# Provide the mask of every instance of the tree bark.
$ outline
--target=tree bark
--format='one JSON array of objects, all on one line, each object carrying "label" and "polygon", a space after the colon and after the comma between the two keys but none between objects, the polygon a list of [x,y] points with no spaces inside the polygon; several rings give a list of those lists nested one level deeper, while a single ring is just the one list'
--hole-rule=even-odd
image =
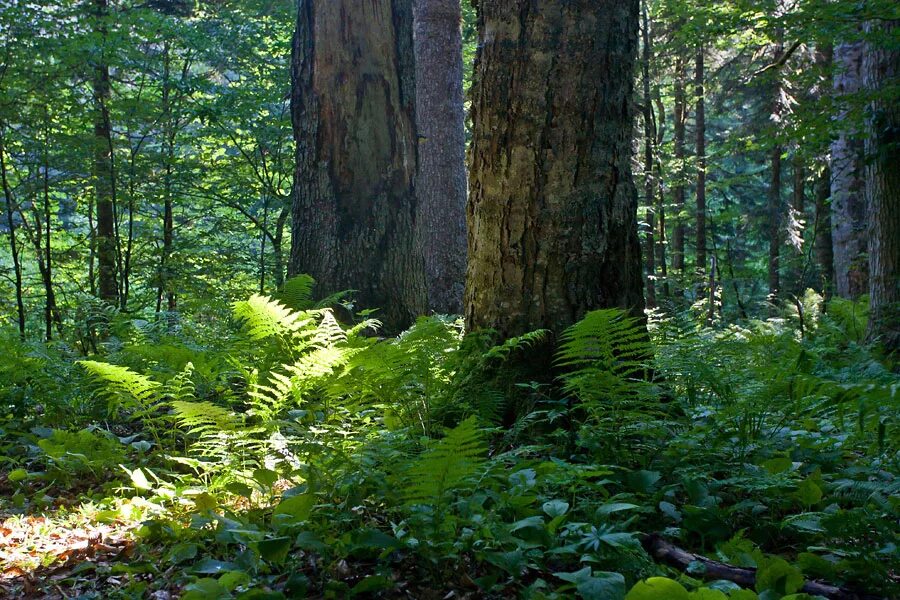
[{"label": "tree bark", "polygon": [[678,276],[683,276],[685,267],[685,230],[684,213],[686,200],[684,182],[685,138],[685,126],[687,110],[685,87],[685,71],[686,67],[684,57],[679,53],[675,60],[674,107],[673,113],[674,147],[674,155],[676,166],[675,183],[673,189],[673,196],[675,212],[675,224],[673,230],[673,241],[672,262],[673,270]]},{"label": "tree bark", "polygon": [[[115,230],[115,181],[108,107],[111,89],[110,84],[109,67],[101,49],[94,66],[93,88],[94,104],[94,141],[93,174],[95,193],[97,224],[96,229],[96,248],[98,267],[98,286],[100,298],[114,305],[118,304],[117,257],[117,244]],[[104,22],[108,15],[108,0],[94,0],[93,4],[98,30],[102,37],[106,35],[106,26]]]},{"label": "tree bark", "polygon": [[492,328],[505,338],[543,327],[559,333],[594,308],[618,307],[643,315],[641,251],[637,230],[637,196],[631,171],[633,69],[636,57],[639,16],[639,0],[579,0],[532,3],[515,0],[480,0],[478,6],[479,43],[472,96],[473,140],[469,152],[470,190],[467,207],[469,258],[466,286],[466,321],[469,329]]},{"label": "tree bark", "polygon": [[[769,247],[768,270],[768,291],[771,299],[775,301],[781,292],[780,269],[780,251],[782,240],[782,160],[783,148],[780,142],[776,141],[770,151],[770,178],[768,194],[768,243]],[[772,104],[770,119],[776,127],[780,127],[784,116],[785,108],[782,98],[783,86],[780,69],[776,69],[773,76],[772,93]],[[782,62],[784,50],[783,39],[783,32],[779,29],[776,35],[772,64],[778,64]],[[776,140],[779,135],[776,131]]]},{"label": "tree bark", "polygon": [[[831,190],[831,178],[830,157],[826,157],[821,160],[822,164],[821,171],[816,180],[814,230],[816,259],[822,292],[825,299],[830,299],[833,294],[834,269],[830,206]],[[829,44],[824,44],[816,52],[815,61],[818,68],[830,78],[833,61],[833,47]],[[821,88],[817,87],[816,97],[820,97],[822,93]]]},{"label": "tree bark", "polygon": [[696,135],[697,184],[696,195],[696,271],[700,281],[702,281],[707,259],[706,232],[706,135],[705,112],[704,71],[704,49],[702,45],[697,51],[695,65]]},{"label": "tree bark", "polygon": [[880,39],[871,41],[865,51],[863,62],[864,84],[874,97],[868,110],[866,149],[866,188],[868,233],[870,313],[868,332],[869,340],[880,341],[888,352],[895,355],[900,351],[900,167],[900,103],[897,98],[896,83],[899,73],[900,54],[895,45],[883,47],[883,40],[896,40],[899,20],[867,25],[870,32],[878,32]]},{"label": "tree bark", "polygon": [[352,289],[362,308],[377,308],[386,332],[397,333],[425,311],[426,297],[424,262],[416,234],[414,181],[417,169],[415,114],[415,79],[412,42],[412,0],[374,0],[362,3],[345,0],[322,2],[300,0],[293,43],[291,107],[296,156],[290,274],[307,273],[315,278],[320,294]]},{"label": "tree bark", "polygon": [[654,144],[656,135],[651,94],[650,75],[650,64],[651,54],[648,9],[644,0],[642,15],[642,55],[641,66],[642,74],[644,141],[644,201],[646,208],[646,220],[647,224],[646,245],[644,254],[646,262],[646,296],[647,306],[656,307],[656,278],[655,219]]},{"label": "tree bark", "polygon": [[414,34],[416,62],[416,108],[419,162],[416,184],[418,205],[417,224],[424,255],[428,294],[428,309],[437,313],[461,314],[466,263],[466,239],[465,210],[467,181],[465,166],[465,121],[463,97],[463,77],[461,7],[460,0],[415,0]]},{"label": "tree bark", "polygon": [[[849,110],[845,109],[837,117],[842,126],[831,146],[831,181],[832,233],[835,291],[838,296],[853,299],[868,291],[868,267],[866,235],[866,211],[864,165],[864,143],[858,130],[850,124],[852,120]],[[834,60],[836,64],[834,91],[838,101],[859,94],[862,88],[862,62],[863,46],[862,42],[839,44],[834,51]]]},{"label": "tree bark", "polygon": [[15,202],[9,182],[5,157],[6,153],[4,124],[0,124],[0,182],[4,194],[7,225],[9,237],[11,256],[13,263],[15,286],[15,295],[17,311],[17,321],[20,338],[25,341],[26,335],[26,318],[23,297],[22,269],[15,229],[14,213],[15,207]]}]

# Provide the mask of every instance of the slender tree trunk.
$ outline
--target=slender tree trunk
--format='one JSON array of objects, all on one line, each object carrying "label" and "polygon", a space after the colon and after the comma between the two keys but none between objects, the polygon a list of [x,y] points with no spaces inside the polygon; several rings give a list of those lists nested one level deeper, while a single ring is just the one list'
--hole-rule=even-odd
[{"label": "slender tree trunk", "polygon": [[646,279],[646,300],[649,307],[656,307],[656,279],[655,222],[654,203],[655,193],[654,170],[654,151],[653,146],[656,135],[651,94],[650,75],[650,63],[651,55],[648,8],[645,0],[643,4],[642,27],[642,59],[641,63],[643,92],[644,152],[644,200],[646,207],[646,217],[647,227],[645,257],[647,274]]},{"label": "slender tree trunk", "polygon": [[429,310],[439,313],[461,314],[466,263],[465,204],[466,200],[465,141],[461,16],[461,0],[415,0],[416,103],[419,161],[416,189],[418,203],[417,222],[424,255],[427,281]]},{"label": "slender tree trunk", "polygon": [[466,320],[469,329],[492,328],[505,338],[542,327],[559,333],[592,309],[618,306],[640,316],[643,311],[641,256],[637,227],[637,198],[631,170],[633,68],[637,49],[639,10],[638,0],[582,0],[523,3],[517,0],[480,0],[478,7],[479,45],[472,96],[473,141],[469,151],[470,191],[468,203],[469,259],[466,287]]},{"label": "slender tree trunk", "polygon": [[706,135],[705,112],[704,71],[704,49],[701,45],[696,54],[695,69],[696,130],[697,187],[696,192],[696,268],[699,279],[702,281],[707,259],[706,222]]},{"label": "slender tree trunk", "polygon": [[161,99],[163,130],[164,157],[165,161],[163,179],[163,244],[158,273],[159,284],[157,292],[156,313],[162,310],[163,297],[167,302],[167,311],[174,312],[176,308],[175,295],[171,288],[170,266],[169,262],[173,251],[174,234],[173,175],[176,127],[174,123],[172,111],[170,67],[171,61],[168,41],[164,44],[163,71],[163,83]]},{"label": "slender tree trunk", "polygon": [[265,294],[266,270],[265,251],[266,253],[266,240],[268,231],[269,197],[265,194],[262,225],[260,229],[259,270],[259,291],[260,295]]},{"label": "slender tree trunk", "polygon": [[417,168],[415,97],[411,0],[373,0],[362,3],[350,0],[300,1],[293,47],[292,68],[292,116],[296,146],[291,274],[308,273],[316,279],[320,293],[354,289],[361,308],[376,308],[387,332],[396,334],[426,310],[424,262],[416,234],[414,181]]},{"label": "slender tree trunk", "polygon": [[[94,101],[94,157],[93,174],[97,215],[96,238],[100,298],[113,304],[118,305],[117,256],[117,244],[115,228],[115,183],[108,106],[111,91],[109,69],[102,49],[94,67],[93,89]],[[101,36],[106,36],[106,26],[104,22],[108,14],[108,0],[93,0],[95,16],[98,21],[98,30]]]},{"label": "slender tree trunk", "polygon": [[685,73],[686,67],[684,57],[679,53],[675,60],[674,107],[673,115],[674,145],[674,156],[676,165],[675,182],[673,189],[673,196],[675,212],[675,224],[673,230],[673,244],[672,261],[673,269],[678,276],[683,276],[685,267],[685,222],[684,215],[686,198],[684,183],[685,139],[685,127],[687,108],[685,86],[686,88]]},{"label": "slender tree trunk", "polygon": [[[835,287],[836,295],[845,298],[855,298],[868,291],[868,280],[865,183],[864,174],[864,143],[858,130],[851,125],[850,111],[846,109],[837,117],[842,126],[831,146],[831,187],[832,233]],[[863,42],[839,44],[834,51],[834,59],[836,68],[834,89],[837,99],[858,94],[862,88],[862,64]]]},{"label": "slender tree trunk", "polygon": [[[768,194],[768,243],[769,247],[768,270],[768,291],[771,299],[775,300],[781,292],[780,269],[780,253],[782,238],[782,161],[783,148],[780,142],[776,142],[770,150],[770,178]],[[772,105],[770,119],[776,126],[780,126],[784,115],[784,106],[782,101],[783,85],[780,72],[776,70],[774,76],[772,88]],[[781,61],[784,50],[783,43],[783,32],[779,30],[776,36],[776,41],[774,49],[773,64],[777,64]]]},{"label": "slender tree trunk", "polygon": [[889,47],[875,46],[883,40],[896,40],[900,22],[896,20],[867,25],[870,32],[878,31],[879,39],[871,41],[864,54],[863,71],[865,87],[874,94],[868,113],[866,143],[866,186],[869,251],[869,274],[870,316],[868,330],[868,339],[880,341],[888,352],[895,355],[900,351],[900,103],[897,98],[896,83],[900,73],[900,54],[895,43]]},{"label": "slender tree trunk", "polygon": [[272,240],[273,250],[273,267],[274,283],[276,290],[282,289],[284,282],[284,273],[285,269],[283,244],[285,227],[290,214],[289,206],[285,205],[281,210],[276,221],[275,233]]},{"label": "slender tree trunk", "polygon": [[62,335],[62,322],[57,305],[53,284],[52,261],[52,250],[51,245],[52,237],[50,187],[49,175],[50,169],[49,151],[50,141],[50,129],[49,115],[46,111],[45,134],[43,153],[42,175],[44,240],[41,245],[41,238],[40,215],[36,206],[35,209],[37,226],[36,239],[36,252],[39,259],[39,269],[45,289],[45,335],[48,342],[52,340],[53,325],[56,324],[59,334]]},{"label": "slender tree trunk", "polygon": [[792,208],[792,244],[796,253],[792,258],[791,279],[790,283],[794,294],[802,294],[806,287],[804,261],[806,209],[805,203],[806,185],[806,171],[803,159],[799,152],[795,150],[792,160],[792,198],[791,202]]},{"label": "slender tree trunk", "polygon": [[9,184],[7,168],[5,157],[6,153],[5,142],[5,124],[0,123],[0,182],[3,190],[4,196],[11,255],[13,266],[15,282],[15,293],[17,312],[17,320],[20,338],[25,341],[26,333],[26,317],[23,298],[22,270],[15,230],[15,222],[14,218],[15,202],[11,188]]},{"label": "slender tree trunk", "polygon": [[[830,299],[833,293],[834,271],[833,250],[830,200],[831,196],[831,180],[830,157],[826,156],[821,159],[821,170],[816,180],[815,191],[814,244],[822,294],[826,300]],[[821,70],[823,79],[827,76],[828,88],[831,88],[831,74],[833,59],[833,49],[830,44],[824,44],[816,51],[815,60],[817,67]],[[822,86],[817,86],[816,96],[817,100],[823,95]]]}]

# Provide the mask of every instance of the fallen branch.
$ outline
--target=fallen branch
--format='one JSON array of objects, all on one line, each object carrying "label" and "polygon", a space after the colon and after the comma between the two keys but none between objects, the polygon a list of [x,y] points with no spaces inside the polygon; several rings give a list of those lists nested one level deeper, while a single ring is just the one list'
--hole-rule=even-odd
[{"label": "fallen branch", "polygon": [[[650,534],[642,537],[641,542],[645,550],[655,559],[668,564],[682,571],[686,571],[691,563],[701,563],[704,568],[702,573],[690,573],[706,580],[728,580],[746,588],[753,588],[756,581],[756,568],[749,568],[737,567],[685,551],[668,542],[657,534]],[[843,588],[815,581],[807,581],[800,591],[807,594],[823,596],[832,600],[885,600],[881,597],[860,593]]]}]

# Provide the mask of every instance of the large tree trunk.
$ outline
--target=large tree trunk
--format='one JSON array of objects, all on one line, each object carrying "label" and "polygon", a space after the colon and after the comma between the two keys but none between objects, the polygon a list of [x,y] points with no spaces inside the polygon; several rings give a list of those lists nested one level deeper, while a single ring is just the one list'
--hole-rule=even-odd
[{"label": "large tree trunk", "polygon": [[412,0],[372,0],[362,3],[349,0],[300,0],[292,61],[292,117],[296,148],[292,242],[290,274],[308,273],[316,279],[320,293],[353,289],[362,308],[376,308],[387,332],[396,333],[425,311],[426,295],[423,257],[416,237],[414,180],[417,168],[415,116],[415,82],[412,40]]},{"label": "large tree trunk", "polygon": [[637,231],[637,197],[631,171],[633,69],[637,52],[638,0],[561,0],[536,3],[513,0],[480,0],[478,7],[479,44],[472,97],[473,140],[470,149],[470,192],[467,206],[469,259],[466,287],[466,321],[469,329],[492,328],[505,338],[543,327],[559,333],[592,309],[618,306],[640,316],[643,308],[640,244]]},{"label": "large tree trunk", "polygon": [[463,100],[463,81],[461,7],[459,0],[415,0],[416,112],[419,136],[419,164],[416,186],[418,205],[417,224],[424,255],[427,280],[429,310],[439,313],[461,314],[466,263],[465,203],[466,199],[465,143],[465,120]]},{"label": "large tree trunk", "polygon": [[[848,111],[843,111],[838,118],[843,126],[831,146],[831,182],[832,233],[835,291],[838,296],[845,298],[855,298],[868,291],[868,273],[866,239],[864,160],[864,145],[858,131],[848,124]],[[861,91],[863,42],[839,44],[834,50],[835,72],[834,90],[839,102],[842,96],[851,96]]]},{"label": "large tree trunk", "polygon": [[707,259],[706,232],[706,135],[705,112],[704,71],[704,50],[702,46],[696,52],[695,69],[696,127],[696,150],[697,172],[696,207],[696,270],[699,280],[702,281]]},{"label": "large tree trunk", "polygon": [[[97,214],[96,244],[100,298],[115,305],[118,300],[117,261],[117,243],[115,231],[115,182],[108,105],[111,90],[108,64],[101,48],[94,70],[93,85],[94,107],[94,151],[93,174]],[[104,22],[108,15],[108,0],[94,0],[95,17],[98,22],[98,31],[103,37],[106,33],[106,26]]]},{"label": "large tree trunk", "polygon": [[[875,47],[876,41],[866,48],[863,63],[864,84],[873,95],[867,124],[866,153],[866,186],[868,233],[870,313],[868,334],[870,339],[881,341],[889,353],[900,352],[900,167],[900,102],[897,97],[896,82],[900,72],[900,54],[895,43],[891,48]],[[886,21],[879,25],[871,25],[872,29],[879,28],[880,40],[896,40],[899,21]]]},{"label": "large tree trunk", "polygon": [[674,156],[676,165],[675,182],[673,189],[673,197],[675,213],[675,224],[673,230],[673,238],[672,265],[676,275],[683,276],[685,265],[685,229],[684,214],[686,197],[684,179],[685,141],[685,125],[687,113],[685,71],[686,67],[684,57],[679,53],[675,60],[674,107],[673,115],[674,143]]}]

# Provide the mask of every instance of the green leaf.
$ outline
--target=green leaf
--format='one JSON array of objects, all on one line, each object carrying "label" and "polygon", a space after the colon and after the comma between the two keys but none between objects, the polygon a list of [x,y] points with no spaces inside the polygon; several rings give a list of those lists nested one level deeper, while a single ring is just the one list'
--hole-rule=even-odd
[{"label": "green leaf", "polygon": [[785,472],[793,468],[793,463],[791,459],[786,457],[778,457],[776,458],[770,459],[762,463],[762,465],[770,474],[777,474]]},{"label": "green leaf", "polygon": [[756,589],[758,593],[770,590],[782,595],[795,593],[803,587],[804,578],[800,570],[794,567],[778,556],[761,559],[758,567],[756,577]]},{"label": "green leaf", "polygon": [[311,494],[295,496],[282,500],[274,510],[274,515],[281,515],[293,522],[300,522],[308,519],[315,503],[315,497]]},{"label": "green leaf", "polygon": [[550,500],[552,501],[545,502],[542,507],[544,512],[549,516],[555,518],[564,515],[568,512],[570,506],[567,502],[560,500]]},{"label": "green leaf", "polygon": [[355,596],[361,594],[372,593],[389,590],[394,587],[393,581],[387,577],[379,575],[374,575],[366,577],[353,587],[350,591],[351,596]]},{"label": "green leaf", "polygon": [[28,472],[24,469],[19,468],[14,470],[9,473],[8,478],[9,482],[17,482],[25,480],[28,476]]},{"label": "green leaf", "polygon": [[211,578],[203,578],[185,587],[185,593],[182,597],[182,600],[213,600],[230,597],[228,590],[217,581]]},{"label": "green leaf", "polygon": [[823,498],[823,493],[820,487],[815,482],[808,478],[799,484],[796,496],[803,506],[811,506],[818,503]]},{"label": "green leaf", "polygon": [[251,580],[250,575],[243,571],[235,570],[223,573],[218,580],[219,583],[230,592],[234,591],[239,586],[246,586],[250,584]]},{"label": "green leaf", "polygon": [[167,556],[169,562],[176,565],[194,559],[198,553],[198,547],[196,544],[188,543],[181,543],[172,547],[169,551]]},{"label": "green leaf", "polygon": [[279,477],[277,472],[267,469],[257,469],[253,471],[253,479],[265,489],[271,488],[278,481]]},{"label": "green leaf", "polygon": [[637,583],[627,594],[626,600],[689,600],[689,595],[686,589],[682,585],[675,581],[664,577],[654,577]]},{"label": "green leaf", "polygon": [[576,588],[580,596],[586,600],[623,600],[625,597],[625,580],[622,574],[613,572],[595,571],[592,576],[578,583]]},{"label": "green leaf", "polygon": [[147,477],[141,469],[137,468],[131,471],[124,467],[122,467],[129,475],[133,486],[139,490],[152,490],[152,485],[147,478]]},{"label": "green leaf", "polygon": [[281,537],[269,539],[258,542],[257,546],[260,556],[266,561],[274,563],[282,563],[286,558],[291,546],[291,539],[287,537]]},{"label": "green leaf", "polygon": [[690,593],[689,598],[692,600],[727,600],[727,596],[721,591],[708,588],[700,588]]},{"label": "green leaf", "polygon": [[605,516],[617,512],[632,510],[640,507],[639,506],[631,503],[608,503],[603,505],[602,505],[597,509],[595,514],[598,516]]},{"label": "green leaf", "polygon": [[232,563],[228,562],[224,562],[208,558],[204,558],[192,568],[192,572],[200,574],[218,574],[224,571],[236,570],[236,566]]}]

